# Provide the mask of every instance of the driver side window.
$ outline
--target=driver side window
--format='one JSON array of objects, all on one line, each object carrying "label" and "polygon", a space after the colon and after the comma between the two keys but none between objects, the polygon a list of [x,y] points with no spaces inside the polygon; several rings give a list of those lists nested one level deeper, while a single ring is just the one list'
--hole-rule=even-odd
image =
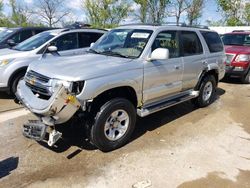
[{"label": "driver side window", "polygon": [[70,33],[63,35],[56,39],[52,42],[51,41],[51,45],[56,46],[58,49],[58,51],[62,51],[69,50],[77,49],[78,47],[77,37],[77,33]]},{"label": "driver side window", "polygon": [[173,58],[180,57],[180,52],[179,43],[178,32],[176,31],[164,31],[160,33],[159,33],[156,38],[152,46],[152,51],[153,51],[158,48],[165,48],[169,50],[169,58]]}]

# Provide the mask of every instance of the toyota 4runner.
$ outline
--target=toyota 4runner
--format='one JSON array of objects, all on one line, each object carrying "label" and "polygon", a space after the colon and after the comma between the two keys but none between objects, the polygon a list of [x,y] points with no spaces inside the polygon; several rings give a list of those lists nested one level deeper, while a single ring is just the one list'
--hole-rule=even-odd
[{"label": "toyota 4runner", "polygon": [[100,38],[90,49],[86,55],[54,58],[52,63],[47,59],[30,64],[24,80],[19,83],[16,95],[20,102],[40,119],[39,121],[31,121],[24,125],[24,135],[37,141],[45,140],[45,135],[50,134],[47,140],[49,146],[53,146],[63,134],[57,130],[57,125],[67,122],[74,117],[85,118],[83,127],[91,143],[103,151],[110,151],[118,148],[127,143],[135,127],[137,116],[143,117],[191,99],[199,107],[206,107],[214,101],[218,81],[224,77],[225,71],[225,62],[226,58],[222,41],[217,33],[206,29],[176,26],[130,25],[126,25],[112,30]]}]

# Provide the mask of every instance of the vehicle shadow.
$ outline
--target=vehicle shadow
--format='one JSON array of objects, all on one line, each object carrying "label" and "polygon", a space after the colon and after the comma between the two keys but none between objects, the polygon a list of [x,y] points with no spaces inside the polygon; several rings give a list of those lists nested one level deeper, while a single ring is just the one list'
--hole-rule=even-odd
[{"label": "vehicle shadow", "polygon": [[8,158],[2,161],[0,161],[0,179],[7,176],[11,174],[11,172],[17,168],[18,167],[19,159],[18,157],[12,157]]},{"label": "vehicle shadow", "polygon": [[[182,103],[172,107],[166,109],[156,113],[144,118],[138,118],[137,124],[133,136],[131,140],[132,141],[137,139],[146,133],[146,132],[155,130],[164,125],[168,124],[173,121],[186,115],[198,109],[191,101],[187,101],[187,102]],[[219,88],[217,88],[216,94],[215,101],[219,99],[221,95],[222,96],[227,92],[223,89]]]},{"label": "vehicle shadow", "polygon": [[[186,115],[198,109],[198,108],[191,103],[191,101],[185,102],[162,111],[155,113],[144,118],[138,118],[135,130],[130,141],[131,142],[139,138],[149,131],[152,131],[177,119]],[[55,152],[59,153],[63,152],[67,150],[72,146],[77,146],[79,149],[74,152],[67,157],[68,159],[72,158],[83,150],[96,150],[96,147],[92,145],[86,137],[86,135],[83,130],[84,122],[79,119],[75,118],[71,122],[58,126],[58,130],[63,132],[63,138],[53,147],[48,147],[46,143],[39,143],[49,149]],[[221,96],[225,94],[225,90],[218,88],[217,91],[217,96],[214,100],[218,100]]]},{"label": "vehicle shadow", "polygon": [[242,83],[240,78],[226,77],[224,77],[220,82],[231,84],[239,85],[243,85],[243,83]]}]

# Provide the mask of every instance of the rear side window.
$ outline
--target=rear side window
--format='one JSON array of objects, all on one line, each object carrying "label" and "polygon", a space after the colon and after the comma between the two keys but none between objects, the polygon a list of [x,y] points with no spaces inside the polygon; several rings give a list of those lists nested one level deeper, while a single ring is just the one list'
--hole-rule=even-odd
[{"label": "rear side window", "polygon": [[91,33],[81,32],[78,34],[79,44],[79,48],[90,47],[91,43],[95,43],[102,35],[102,33]]},{"label": "rear side window", "polygon": [[201,33],[205,40],[211,53],[214,53],[223,51],[223,45],[221,40],[219,36],[216,32],[207,32],[201,31]]},{"label": "rear side window", "polygon": [[181,31],[181,51],[183,56],[185,56],[198,55],[203,53],[203,49],[199,38],[196,33],[197,32],[187,31]]}]

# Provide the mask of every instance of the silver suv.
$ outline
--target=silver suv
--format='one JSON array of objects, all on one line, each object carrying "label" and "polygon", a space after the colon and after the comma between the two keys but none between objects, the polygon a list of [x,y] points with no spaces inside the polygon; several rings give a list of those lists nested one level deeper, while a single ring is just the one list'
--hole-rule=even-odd
[{"label": "silver suv", "polygon": [[205,29],[175,26],[155,26],[134,25],[130,26],[122,26],[112,30],[103,36],[93,45],[86,55],[70,57],[61,57],[53,59],[53,63],[47,60],[42,63],[37,62],[30,65],[26,74],[25,80],[20,82],[18,87],[17,96],[21,103],[38,117],[40,121],[31,121],[24,125],[24,135],[35,140],[44,140],[47,133],[49,133],[48,145],[53,146],[62,135],[57,129],[57,125],[68,121],[75,117],[83,118],[86,122],[84,127],[90,142],[103,151],[110,151],[120,147],[127,143],[135,127],[137,115],[143,117],[169,107],[191,99],[198,107],[206,107],[214,101],[218,81],[224,77],[225,71],[225,54],[223,45],[219,35],[215,32]]},{"label": "silver suv", "polygon": [[54,48],[48,48],[49,45],[52,45],[56,47],[60,55],[67,56],[81,54],[89,48],[91,43],[97,41],[105,32],[104,30],[90,29],[72,29],[74,30],[66,29],[57,29],[43,32],[30,38],[19,44],[11,49],[4,49],[0,50],[0,90],[5,91],[10,91],[15,94],[16,90],[17,84],[24,76],[27,68],[30,62],[40,59],[42,56],[42,54],[46,54],[48,59],[51,55],[47,49],[56,49]]}]

